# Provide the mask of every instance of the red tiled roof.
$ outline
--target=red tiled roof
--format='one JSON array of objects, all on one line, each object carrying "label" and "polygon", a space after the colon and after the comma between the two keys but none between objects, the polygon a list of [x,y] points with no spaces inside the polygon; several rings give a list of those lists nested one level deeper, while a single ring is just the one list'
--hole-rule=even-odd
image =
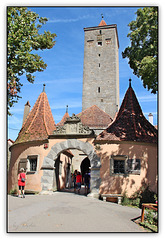
[{"label": "red tiled roof", "polygon": [[67,119],[68,117],[69,119],[69,115],[68,112],[66,112],[63,117],[61,121],[55,125],[58,126],[63,126],[64,124]]},{"label": "red tiled roof", "polygon": [[134,92],[130,83],[130,85],[126,93],[121,106],[117,115],[113,122],[109,125],[107,129],[102,132],[97,138],[97,140],[103,140],[107,141],[111,140],[126,141],[132,141],[143,142],[156,143],[157,141],[158,134],[156,129],[144,116],[142,112],[141,108]]},{"label": "red tiled roof", "polygon": [[42,140],[47,139],[48,135],[51,135],[54,130],[56,129],[55,124],[51,110],[46,93],[43,91],[39,96],[34,106],[28,115],[23,125],[15,142],[16,143],[31,141],[36,140]]},{"label": "red tiled roof", "polygon": [[105,112],[95,105],[94,105],[90,107],[80,113],[76,115],[80,118],[83,125],[88,125],[86,126],[95,128],[99,127],[107,127],[112,121],[112,119],[109,114],[105,113]]},{"label": "red tiled roof", "polygon": [[104,22],[103,18],[98,26],[103,26],[107,25],[105,21]]}]

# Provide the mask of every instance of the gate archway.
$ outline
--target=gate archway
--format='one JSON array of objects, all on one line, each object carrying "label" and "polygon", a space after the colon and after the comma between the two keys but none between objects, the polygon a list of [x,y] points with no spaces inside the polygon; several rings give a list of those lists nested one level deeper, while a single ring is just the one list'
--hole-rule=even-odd
[{"label": "gate archway", "polygon": [[44,159],[42,167],[43,173],[43,175],[41,179],[42,190],[45,191],[53,191],[54,189],[54,184],[53,184],[55,180],[54,172],[55,166],[54,168],[55,162],[56,160],[62,151],[70,149],[76,149],[80,150],[86,154],[90,161],[91,169],[91,193],[88,195],[90,196],[98,198],[99,196],[100,176],[100,170],[101,164],[100,159],[97,155],[93,147],[90,143],[81,141],[76,139],[68,139],[68,140],[57,143],[53,146],[48,154]]}]

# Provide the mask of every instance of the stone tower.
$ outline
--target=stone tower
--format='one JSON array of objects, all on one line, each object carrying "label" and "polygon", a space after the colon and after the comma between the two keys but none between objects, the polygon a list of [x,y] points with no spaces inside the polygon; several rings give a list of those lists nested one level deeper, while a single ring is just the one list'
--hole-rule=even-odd
[{"label": "stone tower", "polygon": [[118,52],[119,44],[118,40],[117,27],[115,24],[111,25],[106,24],[102,16],[102,20],[98,27],[92,27],[84,28],[85,35],[84,52],[84,58],[83,81],[83,88],[82,107],[82,111],[89,107],[93,105],[97,105],[101,109],[107,113],[113,118],[118,110],[119,108],[119,63]]}]

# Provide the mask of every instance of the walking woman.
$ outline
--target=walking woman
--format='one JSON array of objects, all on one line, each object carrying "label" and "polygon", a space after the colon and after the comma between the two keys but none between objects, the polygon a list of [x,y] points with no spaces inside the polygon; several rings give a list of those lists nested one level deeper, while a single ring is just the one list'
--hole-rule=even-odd
[{"label": "walking woman", "polygon": [[25,185],[26,175],[24,172],[24,168],[22,168],[21,167],[20,172],[18,175],[18,189],[19,187],[18,193],[18,197],[21,197],[21,193],[22,193],[22,197],[25,198],[24,189]]}]

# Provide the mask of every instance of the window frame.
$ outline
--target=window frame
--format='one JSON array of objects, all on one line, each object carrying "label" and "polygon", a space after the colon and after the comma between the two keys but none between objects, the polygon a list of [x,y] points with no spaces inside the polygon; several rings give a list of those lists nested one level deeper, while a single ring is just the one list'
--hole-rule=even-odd
[{"label": "window frame", "polygon": [[[127,169],[127,162],[128,156],[126,155],[111,155],[110,162],[110,175],[114,176],[115,175],[124,175],[128,172],[126,171]],[[124,173],[114,173],[114,162],[115,160],[124,161]]]},{"label": "window frame", "polygon": [[103,41],[97,41],[97,44],[99,47],[103,46]]},{"label": "window frame", "polygon": [[[129,158],[127,162],[127,172],[130,174],[136,175],[140,175],[141,171],[141,159],[139,158]],[[139,161],[139,163],[138,163],[137,164],[139,164],[139,165],[139,169],[135,169],[135,166],[136,168],[136,162],[138,162]],[[129,166],[131,160],[131,169]]]},{"label": "window frame", "polygon": [[[38,172],[39,162],[39,155],[28,155],[27,158],[27,173],[29,174],[33,174]],[[30,171],[30,160],[33,159],[36,158],[36,170],[32,171],[31,169]]]},{"label": "window frame", "polygon": [[[141,159],[139,158],[134,158],[136,157],[130,158],[126,155],[111,155],[110,162],[110,175],[113,176],[129,174],[130,176],[130,174],[135,175],[140,175],[141,173]],[[115,173],[114,170],[114,161],[116,160],[120,160],[125,161],[124,168],[124,173]],[[138,165],[139,163],[139,169],[135,169],[136,165],[136,161]]]}]

